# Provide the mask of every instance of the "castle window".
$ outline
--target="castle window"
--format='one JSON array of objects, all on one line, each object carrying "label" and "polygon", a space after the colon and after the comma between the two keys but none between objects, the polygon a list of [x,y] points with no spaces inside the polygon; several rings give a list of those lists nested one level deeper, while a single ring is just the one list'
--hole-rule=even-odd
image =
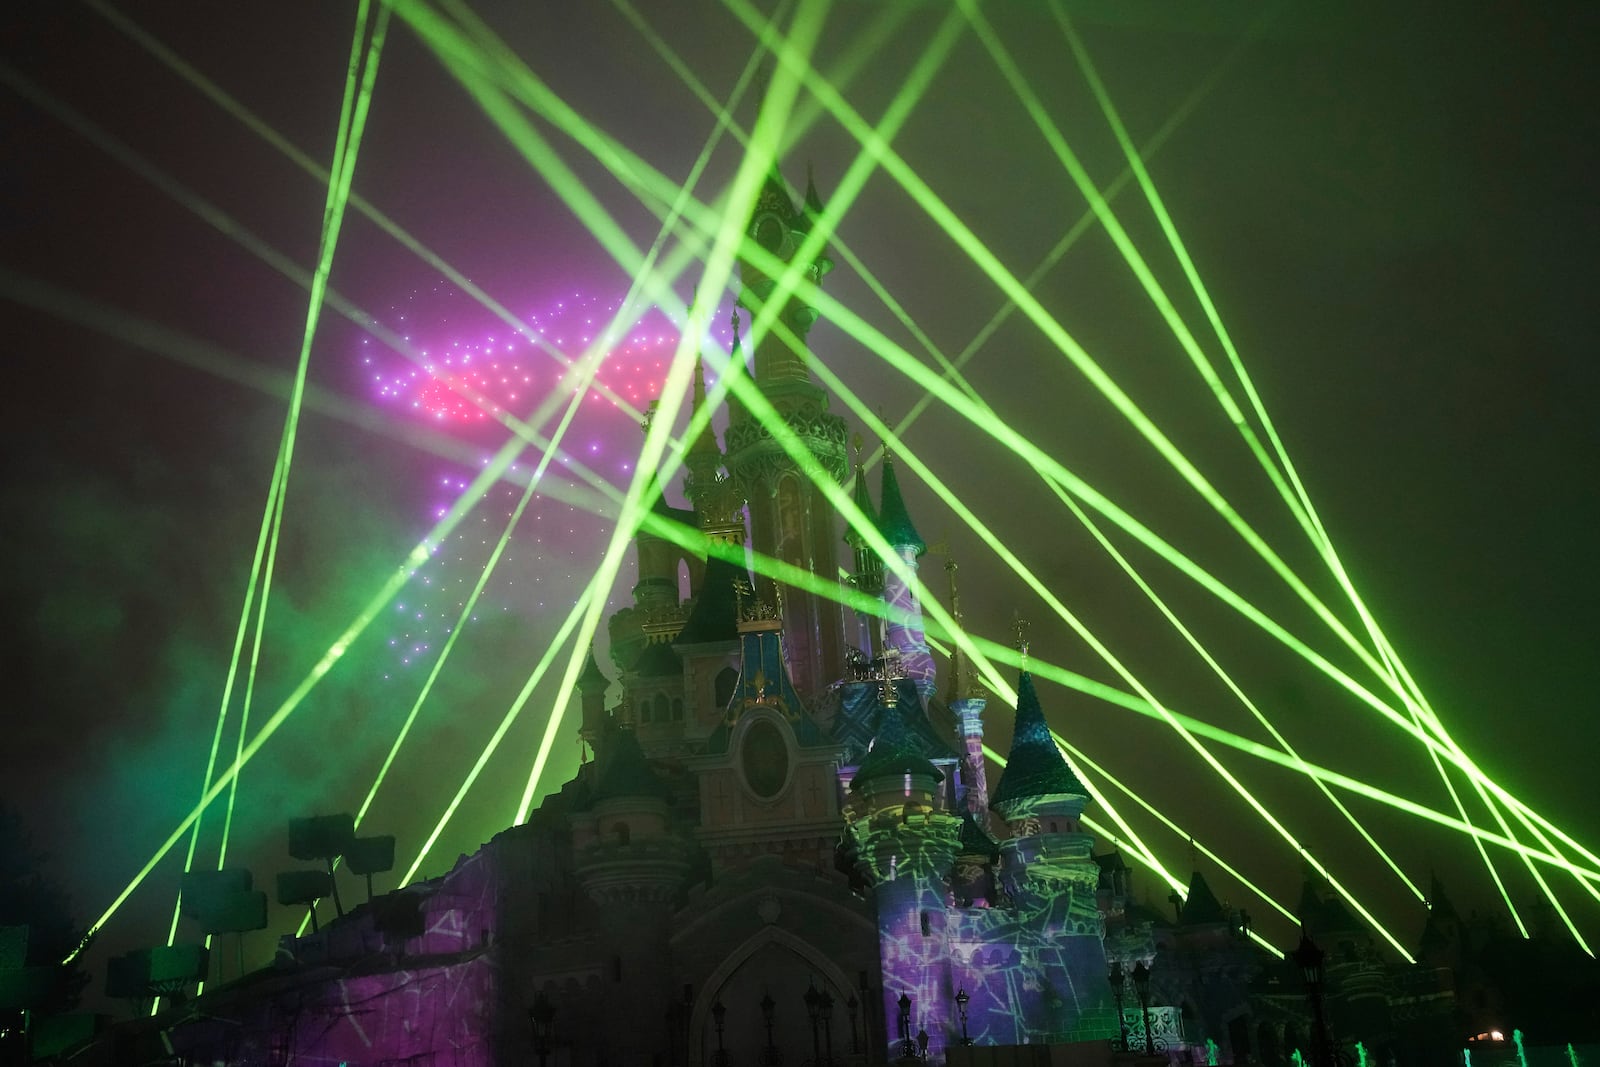
[{"label": "castle window", "polygon": [[758,720],[751,725],[746,734],[741,750],[741,762],[746,783],[752,792],[763,799],[772,799],[781,792],[788,779],[790,767],[788,747],[778,728],[768,721]]},{"label": "castle window", "polygon": [[667,697],[663,694],[657,694],[654,701],[654,717],[655,721],[664,723],[669,721],[669,707]]},{"label": "castle window", "polygon": [[927,911],[920,912],[920,927],[922,936],[926,937],[931,936],[930,918]]}]

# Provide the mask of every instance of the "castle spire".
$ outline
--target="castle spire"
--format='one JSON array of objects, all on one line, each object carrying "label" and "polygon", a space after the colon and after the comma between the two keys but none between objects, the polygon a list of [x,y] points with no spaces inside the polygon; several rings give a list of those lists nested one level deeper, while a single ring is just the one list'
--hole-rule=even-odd
[{"label": "castle spire", "polygon": [[583,669],[576,681],[576,687],[580,694],[581,722],[579,733],[581,740],[593,752],[596,743],[601,737],[606,724],[605,693],[611,683],[598,664],[592,643]]},{"label": "castle spire", "polygon": [[881,511],[878,518],[878,527],[887,542],[894,548],[911,548],[917,557],[925,554],[927,547],[911,520],[899,487],[892,454],[886,446],[883,457],[880,494]]},{"label": "castle spire", "polygon": [[1024,670],[1019,677],[1017,710],[1008,762],[991,798],[991,806],[1009,822],[1022,822],[1049,807],[1075,821],[1088,799],[1087,791],[1067,764],[1056,744],[1042,710],[1031,675]]},{"label": "castle spire", "polygon": [[[986,762],[983,747],[984,726],[982,717],[987,701],[982,690],[971,677],[971,667],[958,641],[952,649],[952,668],[946,703],[956,717],[965,755],[961,773],[964,806],[977,825],[987,829],[989,804]],[[961,627],[963,618],[956,576],[958,568],[955,560],[947,560],[946,567],[950,585],[951,614],[957,626]]]},{"label": "castle spire", "polygon": [[[946,704],[953,707],[958,701],[974,698],[983,699],[981,687],[977,685],[967,655],[960,642],[953,642],[951,652],[951,675],[947,689]],[[950,614],[959,627],[964,620],[957,581],[958,563],[953,559],[947,559],[945,566],[949,582]]]},{"label": "castle spire", "polygon": [[900,492],[891,454],[885,449],[877,527],[903,567],[885,568],[882,582],[883,598],[888,609],[885,647],[898,652],[906,676],[913,680],[924,703],[932,696],[936,688],[936,669],[924,633],[921,606],[914,584],[901,575],[908,571],[914,576],[918,568],[917,558],[926,552],[926,546],[911,521]]}]

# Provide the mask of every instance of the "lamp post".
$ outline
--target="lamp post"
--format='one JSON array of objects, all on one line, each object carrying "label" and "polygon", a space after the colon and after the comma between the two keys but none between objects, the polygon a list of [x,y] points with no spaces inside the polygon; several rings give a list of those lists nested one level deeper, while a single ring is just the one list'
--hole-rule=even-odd
[{"label": "lamp post", "polygon": [[813,983],[809,984],[803,999],[811,1029],[811,1033],[813,1044],[813,1064],[820,1063],[821,1057],[819,1039],[820,1005],[820,996]]},{"label": "lamp post", "polygon": [[717,1047],[714,1059],[715,1067],[728,1067],[729,1059],[724,1043],[724,1028],[727,1008],[719,999],[713,1005],[711,1009],[716,1033]]},{"label": "lamp post", "polygon": [[533,1037],[534,1050],[538,1060],[539,1067],[547,1067],[547,1063],[552,1041],[554,1008],[544,993],[540,992],[535,996],[533,1004],[528,1010]]},{"label": "lamp post", "polygon": [[1142,959],[1133,968],[1131,975],[1141,1007],[1145,1041],[1145,1054],[1152,1057],[1155,1053],[1149,1008],[1149,991],[1150,971]]},{"label": "lamp post", "polygon": [[851,1053],[855,1054],[861,1052],[857,1034],[857,1021],[860,1004],[853,992],[847,999],[846,1004],[849,1015],[851,1031]]},{"label": "lamp post", "polygon": [[898,1011],[898,1032],[900,1040],[901,1057],[905,1059],[917,1058],[916,1045],[912,1037],[910,1026],[911,1018],[911,1002],[908,994],[902,993],[897,1001]]},{"label": "lamp post", "polygon": [[965,1046],[972,1046],[973,1042],[968,1033],[968,1006],[970,998],[962,986],[955,997],[961,1028],[961,1034],[960,1045]]},{"label": "lamp post", "polygon": [[825,988],[819,996],[821,1018],[823,1026],[823,1038],[824,1062],[831,1067],[832,1063],[831,1020],[834,1004],[831,994]]},{"label": "lamp post", "polygon": [[1121,961],[1113,961],[1108,977],[1108,982],[1113,992],[1121,1049],[1125,1053],[1130,1051],[1129,1038],[1124,1012],[1125,977]]},{"label": "lamp post", "polygon": [[763,1017],[766,1034],[766,1045],[760,1057],[760,1063],[768,1067],[782,1063],[783,1056],[774,1043],[773,1033],[775,1002],[768,991],[763,997],[760,1003],[760,1007]]},{"label": "lamp post", "polygon": [[1303,932],[1299,945],[1289,956],[1301,970],[1305,981],[1307,998],[1312,1012],[1312,1029],[1311,1042],[1314,1067],[1335,1067],[1331,1043],[1324,1013],[1324,964],[1326,953],[1310,939],[1309,935]]}]

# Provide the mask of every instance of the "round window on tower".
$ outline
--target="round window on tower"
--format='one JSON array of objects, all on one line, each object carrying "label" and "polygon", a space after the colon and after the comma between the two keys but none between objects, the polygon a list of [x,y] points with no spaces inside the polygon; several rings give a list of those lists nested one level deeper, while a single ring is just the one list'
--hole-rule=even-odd
[{"label": "round window on tower", "polygon": [[788,747],[779,729],[769,720],[757,720],[747,729],[740,753],[740,759],[746,784],[753,794],[762,799],[773,799],[781,793],[789,777],[790,763]]}]

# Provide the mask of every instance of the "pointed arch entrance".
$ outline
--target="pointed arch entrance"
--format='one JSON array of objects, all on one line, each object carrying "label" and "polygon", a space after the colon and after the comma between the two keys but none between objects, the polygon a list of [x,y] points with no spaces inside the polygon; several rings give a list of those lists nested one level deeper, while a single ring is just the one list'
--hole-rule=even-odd
[{"label": "pointed arch entrance", "polygon": [[819,1043],[830,1036],[834,1056],[842,1060],[851,1048],[851,1021],[846,1002],[856,993],[849,979],[826,955],[804,939],[776,925],[765,926],[729,953],[707,978],[694,1005],[690,1023],[691,1043],[701,1065],[713,1067],[718,1044],[711,1006],[719,1002],[725,1007],[723,1043],[733,1063],[757,1063],[766,1044],[766,1021],[760,1005],[764,997],[772,997],[772,1042],[782,1051],[785,1063],[797,1063],[813,1058],[813,1037],[804,997],[812,986],[834,998],[830,1026],[817,1028]]}]

